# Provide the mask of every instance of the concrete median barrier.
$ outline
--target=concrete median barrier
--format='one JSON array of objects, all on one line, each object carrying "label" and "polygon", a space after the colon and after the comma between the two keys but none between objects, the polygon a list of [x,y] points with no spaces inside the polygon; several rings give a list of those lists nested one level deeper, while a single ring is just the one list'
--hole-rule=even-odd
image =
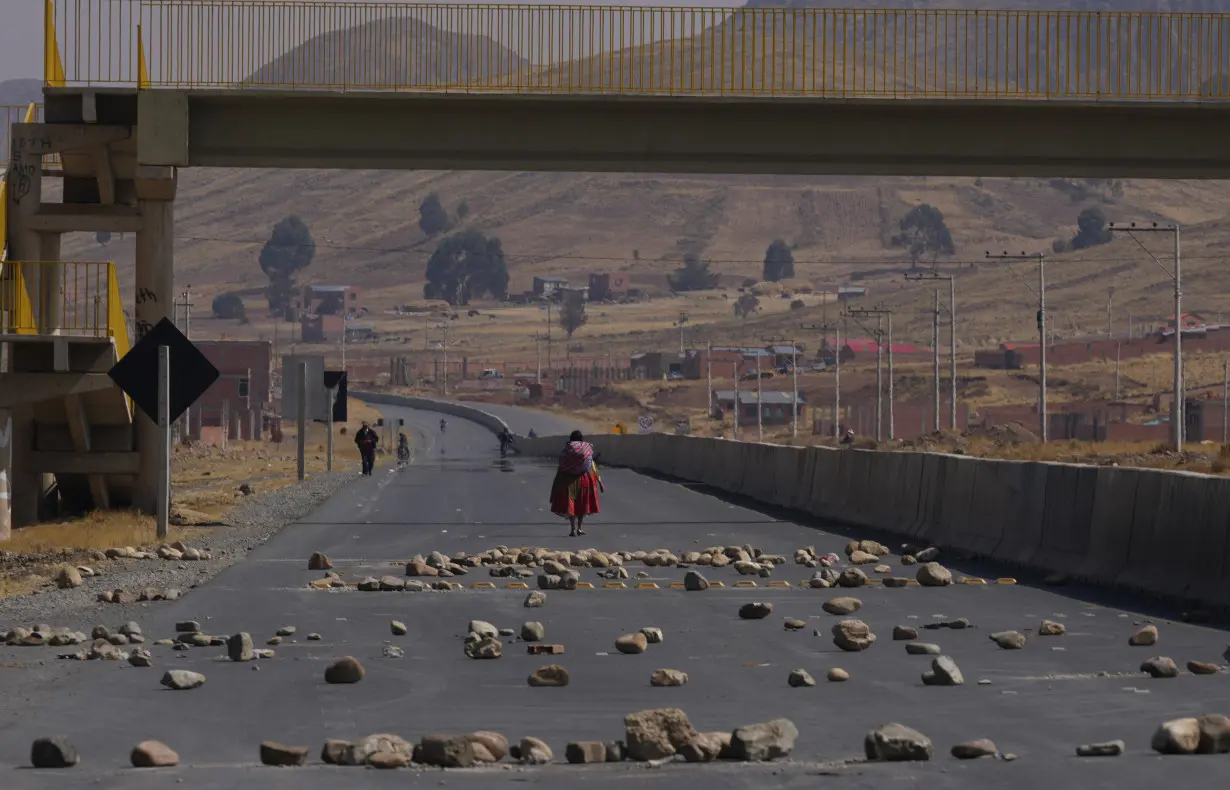
[{"label": "concrete median barrier", "polygon": [[1089,524],[1089,549],[1076,573],[1081,578],[1101,584],[1115,585],[1127,564],[1138,484],[1142,474],[1151,474],[1144,470],[1113,467],[1101,467],[1096,470],[1094,501]]},{"label": "concrete median barrier", "polygon": [[509,430],[508,426],[502,419],[477,407],[461,403],[420,397],[358,391],[350,393],[352,397],[365,402],[380,405],[387,405],[418,410],[435,412],[450,415],[476,423],[496,434]]},{"label": "concrete median barrier", "polygon": [[804,511],[819,518],[833,519],[840,510],[840,505],[836,500],[836,493],[838,486],[840,458],[846,452],[827,448],[816,448],[811,451],[815,454],[812,466],[811,490]]},{"label": "concrete median barrier", "polygon": [[795,474],[795,482],[791,489],[789,501],[786,505],[792,509],[800,511],[806,511],[812,495],[812,485],[818,453],[815,448],[805,448],[800,451],[801,456]]},{"label": "concrete median barrier", "polygon": [[1230,480],[1223,478],[1210,478],[1205,481],[1208,488],[1200,532],[1195,537],[1194,547],[1196,554],[1190,565],[1191,579],[1186,592],[1187,597],[1221,606],[1230,606],[1230,511]]},{"label": "concrete median barrier", "polygon": [[976,468],[980,461],[957,455],[944,455],[939,458],[939,495],[934,512],[934,520],[929,540],[936,544],[971,550],[971,543],[977,543],[967,534],[971,531],[969,516]]},{"label": "concrete median barrier", "polygon": [[1048,464],[1046,473],[1045,504],[1041,541],[1030,563],[1045,569],[1070,574],[1078,574],[1090,550],[1090,532],[1096,487],[1097,467],[1062,464]]},{"label": "concrete median barrier", "polygon": [[1047,479],[1047,464],[1031,462],[1000,462],[1005,465],[1000,469],[1001,497],[997,511],[1001,521],[1001,537],[991,554],[992,558],[1006,563],[1029,568],[1041,544],[1045,510],[1045,491]]},{"label": "concrete median barrier", "polygon": [[910,533],[915,542],[921,544],[935,544],[934,536],[938,534],[941,515],[939,508],[943,493],[943,455],[927,453],[922,460],[920,480],[920,494],[916,518],[916,528]]}]

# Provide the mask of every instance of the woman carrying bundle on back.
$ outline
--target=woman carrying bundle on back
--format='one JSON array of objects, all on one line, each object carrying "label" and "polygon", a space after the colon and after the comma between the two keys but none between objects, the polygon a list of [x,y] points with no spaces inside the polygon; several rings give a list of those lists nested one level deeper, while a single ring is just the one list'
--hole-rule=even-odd
[{"label": "woman carrying bundle on back", "polygon": [[550,498],[551,509],[554,514],[568,519],[570,526],[570,536],[584,535],[583,523],[586,516],[599,512],[599,491],[605,491],[595,463],[593,445],[585,441],[581,431],[573,431],[568,442],[560,455],[558,470],[553,482]]}]

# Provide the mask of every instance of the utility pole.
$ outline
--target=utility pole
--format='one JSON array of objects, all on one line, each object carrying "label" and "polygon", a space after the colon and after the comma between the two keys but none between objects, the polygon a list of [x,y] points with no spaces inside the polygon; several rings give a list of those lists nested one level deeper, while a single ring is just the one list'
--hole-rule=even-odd
[{"label": "utility pole", "polygon": [[[1030,291],[1037,297],[1037,323],[1039,334],[1039,391],[1038,404],[1040,440],[1045,444],[1048,440],[1047,368],[1046,358],[1047,347],[1045,326],[1046,318],[1045,287],[1045,257],[1043,253],[1011,255],[1005,252],[995,256],[988,252],[985,257],[989,260],[1001,260],[1006,263],[1010,272]],[[1011,267],[1011,262],[1036,260],[1038,271],[1038,286],[1036,290]],[[1110,304],[1108,300],[1108,332],[1110,327]],[[1116,374],[1116,392],[1118,379]],[[1110,291],[1113,295],[1113,286]]]},{"label": "utility pole", "polygon": [[761,368],[760,361],[761,357],[759,353],[756,354],[756,384],[757,418],[758,442],[763,442],[763,410]]},{"label": "utility pole", "polygon": [[328,389],[328,399],[329,407],[327,415],[326,464],[326,468],[327,472],[333,472],[333,462],[334,450],[333,446],[334,438],[334,426],[333,413],[338,391],[336,387]]},{"label": "utility pole", "polygon": [[740,366],[737,360],[733,365],[734,369],[733,375],[734,391],[734,407],[733,430],[733,440],[739,441],[739,416],[741,408],[739,386]]},{"label": "utility pole", "polygon": [[1121,343],[1116,343],[1116,357],[1114,385],[1114,399],[1117,401],[1120,395],[1120,371]]},{"label": "utility pole", "polygon": [[1112,283],[1108,288],[1107,315],[1107,338],[1113,338],[1113,324],[1112,315],[1113,295],[1115,291],[1115,285]]},{"label": "utility pole", "polygon": [[[1184,406],[1185,390],[1183,376],[1182,345],[1181,335],[1182,325],[1182,305],[1181,252],[1180,227],[1177,223],[1161,225],[1155,222],[1147,225],[1132,223],[1109,223],[1108,227],[1111,232],[1125,233],[1173,280],[1174,318],[1174,354],[1173,391],[1171,415],[1172,441],[1177,451],[1182,451],[1184,439]],[[1173,233],[1174,271],[1170,271],[1136,236],[1137,232]]]},{"label": "utility pole", "polygon": [[[873,309],[847,309],[846,314],[857,321],[859,317],[875,316],[878,322],[874,333],[877,347],[876,369],[877,381],[876,420],[876,441],[882,441],[883,437],[883,387],[881,369],[881,362],[883,355],[883,349],[886,343],[888,347],[888,437],[890,441],[895,439],[894,398],[892,342],[892,310],[881,307]],[[887,337],[885,337],[884,327],[884,318],[887,318]]]},{"label": "utility pole", "polygon": [[679,352],[681,359],[685,353],[684,334],[684,327],[690,318],[686,312],[680,312],[678,321],[679,333]]},{"label": "utility pole", "polygon": [[1223,420],[1222,443],[1224,445],[1230,444],[1230,361],[1223,361]]},{"label": "utility pole", "polygon": [[542,383],[542,345],[543,335],[539,333],[534,335],[536,350],[536,383]]},{"label": "utility pole", "polygon": [[957,431],[957,373],[956,350],[955,288],[955,275],[943,275],[933,270],[923,270],[912,272],[906,272],[904,276],[907,281],[946,280],[950,283],[950,297],[948,309],[950,324],[950,426],[952,430]]},{"label": "utility pole", "polygon": [[827,343],[827,334],[830,329],[835,330],[834,351],[834,366],[835,372],[833,418],[833,439],[840,439],[840,387],[841,327],[840,323],[834,322],[826,322],[820,325],[800,328],[821,331],[823,335],[822,345]]},{"label": "utility pole", "polygon": [[307,362],[298,364],[297,397],[297,479],[301,481],[305,480],[306,419],[307,403],[307,383],[308,369]]},{"label": "utility pole", "polygon": [[713,400],[712,363],[712,346],[711,342],[707,342],[706,347],[706,359],[707,369],[706,373],[707,379],[707,412],[711,417],[714,413]]},{"label": "utility pole", "polygon": [[933,322],[932,333],[933,357],[933,402],[933,431],[938,434],[940,430],[940,417],[941,407],[940,384],[939,321],[940,311],[939,290],[937,287],[934,292]]}]

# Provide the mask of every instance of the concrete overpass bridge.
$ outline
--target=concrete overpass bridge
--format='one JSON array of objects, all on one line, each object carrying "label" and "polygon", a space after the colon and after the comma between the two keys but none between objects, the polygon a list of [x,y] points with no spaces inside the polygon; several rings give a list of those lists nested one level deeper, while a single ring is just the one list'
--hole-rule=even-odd
[{"label": "concrete overpass bridge", "polygon": [[[236,2],[217,0],[46,0],[44,116],[12,125],[5,200],[7,260],[0,278],[0,342],[9,350],[0,388],[0,438],[12,419],[10,482],[13,523],[33,522],[51,474],[88,481],[79,488],[95,503],[130,502],[149,510],[155,498],[157,429],[108,387],[101,372],[128,347],[128,330],[111,266],[93,285],[74,285],[89,265],[60,261],[59,237],[73,231],[122,231],[136,234],[136,293],[130,302],[136,338],[167,314],[172,297],[175,175],[183,167],[296,167],[765,173],[1230,178],[1230,14],[1184,14],[907,10],[752,9]],[[63,179],[63,202],[43,200],[43,176]],[[79,303],[95,309],[72,319]]]}]

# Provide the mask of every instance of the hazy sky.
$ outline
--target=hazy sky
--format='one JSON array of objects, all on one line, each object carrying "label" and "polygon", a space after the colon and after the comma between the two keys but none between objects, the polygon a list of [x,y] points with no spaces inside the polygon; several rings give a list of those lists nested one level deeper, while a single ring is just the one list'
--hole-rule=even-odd
[{"label": "hazy sky", "polygon": [[[39,0],[0,0],[0,80],[42,77],[42,46],[43,2]],[[625,5],[658,6],[677,5],[672,0],[641,0],[627,3],[609,0],[569,0],[569,5]],[[743,0],[689,0],[686,4],[691,6],[730,7],[743,5]],[[123,0],[92,0],[93,3],[121,2]],[[381,3],[389,0],[374,0]]]}]

